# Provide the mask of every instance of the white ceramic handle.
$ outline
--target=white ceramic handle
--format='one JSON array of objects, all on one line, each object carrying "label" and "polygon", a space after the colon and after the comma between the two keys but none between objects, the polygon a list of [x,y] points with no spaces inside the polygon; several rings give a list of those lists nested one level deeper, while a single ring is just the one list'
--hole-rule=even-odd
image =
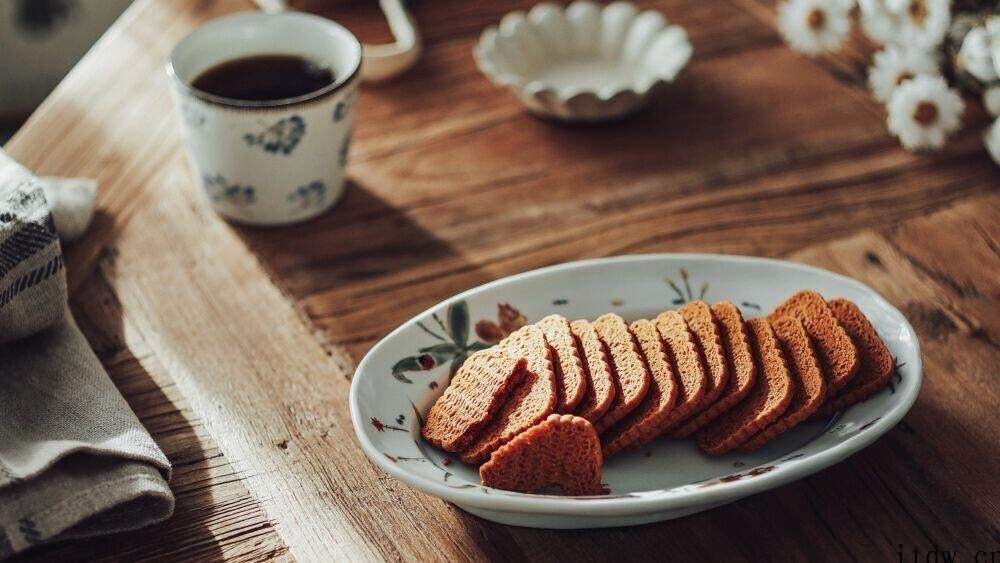
[{"label": "white ceramic handle", "polygon": [[[413,66],[419,58],[422,50],[421,38],[414,19],[403,5],[402,0],[380,0],[379,4],[387,20],[389,28],[395,39],[395,43],[378,45],[363,45],[362,79],[366,82],[380,82],[401,74]],[[288,9],[287,0],[253,0],[264,13],[277,13]]]},{"label": "white ceramic handle", "polygon": [[418,59],[422,50],[421,38],[413,17],[403,5],[402,0],[380,0],[380,5],[395,40],[393,44],[373,45],[363,45],[363,58],[362,79],[367,82],[377,82],[397,76],[412,67]]}]

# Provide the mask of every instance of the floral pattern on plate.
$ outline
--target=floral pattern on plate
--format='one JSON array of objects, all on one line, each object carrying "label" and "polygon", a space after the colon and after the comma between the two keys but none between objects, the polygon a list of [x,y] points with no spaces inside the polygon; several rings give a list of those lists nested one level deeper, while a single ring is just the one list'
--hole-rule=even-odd
[{"label": "floral pattern on plate", "polygon": [[[407,356],[394,363],[390,373],[399,382],[413,384],[412,380],[404,374],[408,372],[429,371],[439,366],[448,364],[449,379],[472,353],[488,348],[525,324],[527,320],[517,309],[507,304],[498,304],[498,322],[484,320],[476,323],[475,331],[480,340],[469,342],[469,332],[470,318],[468,304],[463,300],[458,300],[448,306],[443,317],[434,312],[429,318],[415,323],[418,328],[439,342],[419,348],[416,355]],[[438,387],[438,382],[433,380],[428,384],[431,389]]]}]

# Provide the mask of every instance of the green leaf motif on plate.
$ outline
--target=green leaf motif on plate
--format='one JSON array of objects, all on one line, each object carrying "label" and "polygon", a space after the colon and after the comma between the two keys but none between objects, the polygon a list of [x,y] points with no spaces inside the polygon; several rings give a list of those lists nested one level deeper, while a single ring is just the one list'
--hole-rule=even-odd
[{"label": "green leaf motif on plate", "polygon": [[[475,352],[489,348],[491,344],[478,340],[469,343],[470,323],[468,304],[463,299],[449,304],[445,315],[446,323],[436,312],[431,315],[431,322],[418,322],[417,326],[425,333],[439,342],[418,349],[418,354],[400,359],[392,368],[392,374],[395,379],[404,383],[413,384],[412,380],[406,376],[404,372],[428,371],[446,364],[450,364],[450,376],[454,375],[468,357]],[[436,380],[430,383],[431,388],[436,387]]]},{"label": "green leaf motif on plate", "polygon": [[410,356],[397,361],[392,368],[392,374],[394,378],[404,383],[412,383],[412,381],[403,375],[403,372],[410,371],[416,371],[421,370],[421,366],[419,360],[416,356]]},{"label": "green leaf motif on plate", "polygon": [[665,281],[670,287],[677,297],[672,300],[673,305],[682,305],[695,300],[703,300],[708,290],[709,286],[708,282],[704,282],[700,287],[696,298],[690,283],[689,275],[686,269],[680,267],[679,272],[682,281],[683,289],[671,278],[665,278]]},{"label": "green leaf motif on plate", "polygon": [[450,304],[447,312],[450,334],[454,343],[463,347],[467,344],[469,329],[469,313],[467,303],[463,300]]},{"label": "green leaf motif on plate", "polygon": [[484,342],[478,341],[468,346],[467,351],[473,353],[479,351],[484,350],[490,347],[490,345]]}]

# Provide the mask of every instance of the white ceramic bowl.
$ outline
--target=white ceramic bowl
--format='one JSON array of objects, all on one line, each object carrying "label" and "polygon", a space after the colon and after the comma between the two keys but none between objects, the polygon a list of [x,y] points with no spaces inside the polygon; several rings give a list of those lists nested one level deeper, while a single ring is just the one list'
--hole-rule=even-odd
[{"label": "white ceramic bowl", "polygon": [[[410,320],[382,340],[365,356],[354,376],[349,399],[356,435],[367,455],[387,473],[424,492],[457,504],[466,511],[500,523],[547,528],[574,528],[631,525],[673,518],[704,510],[785,484],[820,470],[860,450],[893,427],[905,415],[918,394],[922,377],[919,347],[915,333],[901,313],[866,285],[824,270],[777,260],[715,255],[669,254],[619,257],[564,264],[501,279],[450,298]],[[450,370],[472,351],[487,346],[517,313],[498,320],[498,304],[510,304],[532,323],[553,312],[572,318],[594,318],[611,310],[630,320],[652,316],[692,299],[729,300],[738,305],[748,319],[766,314],[794,291],[810,287],[830,298],[840,296],[854,301],[870,319],[897,360],[897,374],[888,388],[826,420],[802,423],[755,452],[709,457],[701,453],[691,440],[658,439],[645,448],[608,459],[601,477],[610,494],[590,497],[570,497],[509,492],[481,486],[477,469],[426,443],[420,436],[420,420],[447,385]]]},{"label": "white ceramic bowl", "polygon": [[531,112],[540,116],[569,121],[599,121],[619,118],[638,110],[657,87],[673,80],[690,59],[692,47],[684,30],[677,25],[669,25],[660,13],[653,11],[640,12],[630,2],[615,2],[603,8],[588,0],[577,0],[565,9],[550,3],[539,4],[527,13],[511,12],[502,19],[498,27],[489,27],[483,33],[475,50],[475,57],[480,69],[498,85],[510,88]]}]

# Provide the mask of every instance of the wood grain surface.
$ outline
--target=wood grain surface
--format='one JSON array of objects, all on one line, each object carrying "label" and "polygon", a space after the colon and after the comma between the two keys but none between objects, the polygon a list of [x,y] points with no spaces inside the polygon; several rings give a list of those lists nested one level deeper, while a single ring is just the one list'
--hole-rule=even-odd
[{"label": "wood grain surface", "polygon": [[[217,217],[202,199],[187,166],[163,67],[169,48],[201,21],[254,6],[245,0],[137,1],[4,148],[39,174],[96,177],[101,183],[95,225],[66,252],[74,313],[119,388],[175,464],[176,515],[167,522],[138,532],[37,548],[22,559],[297,560],[605,560],[611,558],[698,560],[898,561],[897,550],[957,549],[963,562],[1000,548],[1000,503],[995,474],[1000,459],[997,369],[1000,364],[1000,171],[982,148],[983,111],[970,102],[962,134],[941,154],[905,153],[885,130],[883,110],[864,89],[865,66],[873,47],[857,37],[842,54],[812,60],[793,54],[774,31],[773,3],[761,0],[644,0],[687,29],[696,51],[691,66],[643,113],[618,124],[562,127],[527,117],[510,93],[495,88],[476,69],[470,53],[480,30],[527,1],[420,0],[412,5],[426,38],[426,55],[405,78],[362,91],[345,198],[332,212],[303,225],[279,229],[236,228]],[[569,260],[623,253],[702,251],[785,257],[850,275],[872,286],[906,314],[920,334],[926,379],[917,403],[901,424],[866,450],[816,475],[711,511],[668,522],[624,529],[548,532],[485,522],[389,478],[364,458],[350,424],[347,401],[352,370],[370,346],[410,316],[455,293],[502,276]],[[369,41],[388,35],[374,3],[302,1],[295,6],[334,17]]]}]

